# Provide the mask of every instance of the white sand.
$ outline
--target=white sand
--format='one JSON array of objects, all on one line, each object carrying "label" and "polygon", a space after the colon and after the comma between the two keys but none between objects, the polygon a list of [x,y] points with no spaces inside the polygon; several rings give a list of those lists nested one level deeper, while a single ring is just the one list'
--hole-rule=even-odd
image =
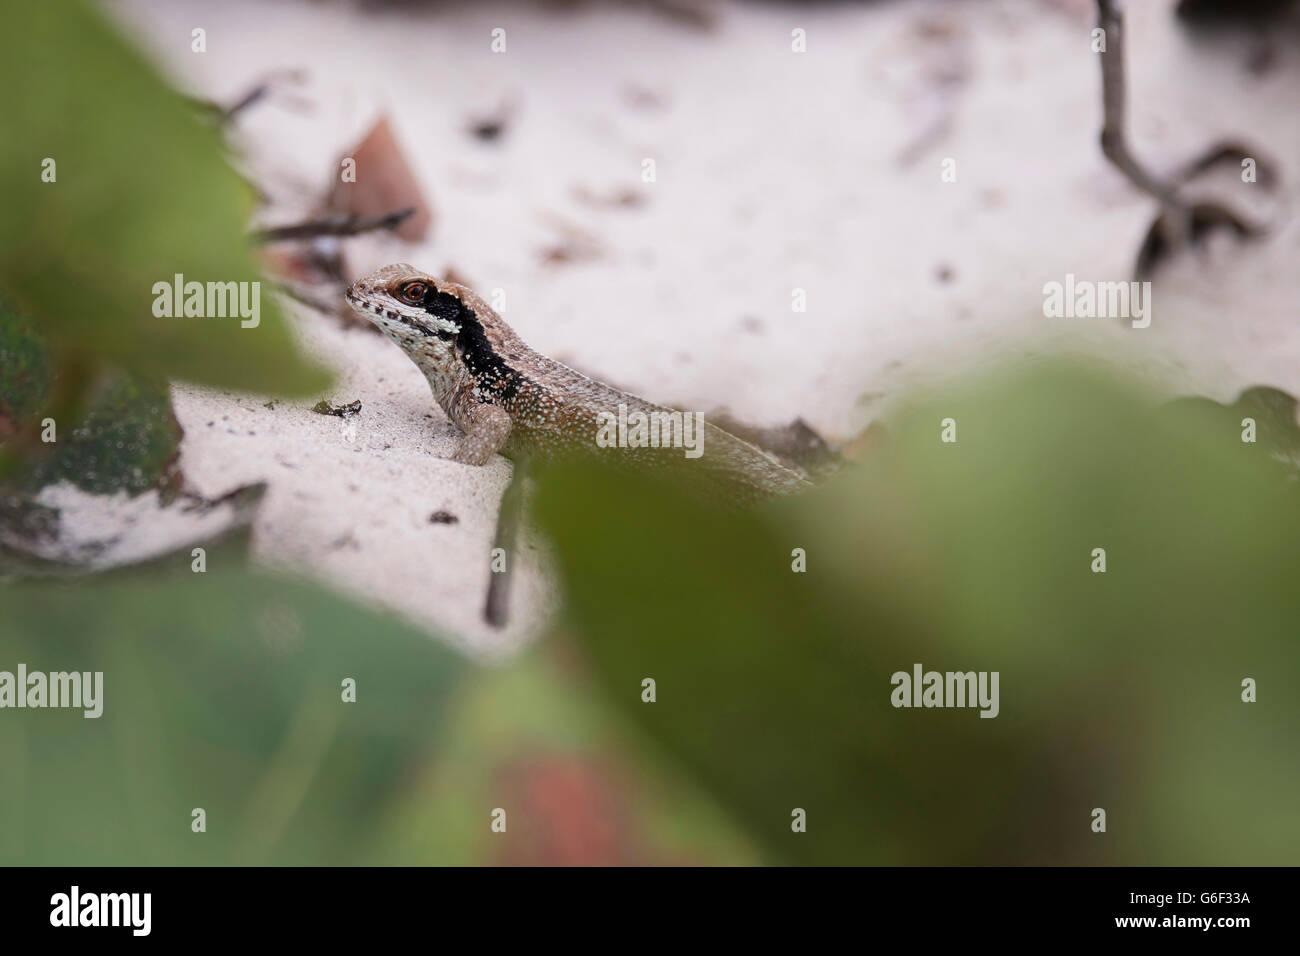
[{"label": "white sand", "polygon": [[[352,243],[355,271],[402,259],[437,273],[452,267],[485,294],[505,289],[507,318],[533,347],[649,398],[771,425],[801,416],[831,440],[848,439],[912,385],[985,361],[992,353],[1065,338],[1085,349],[1107,349],[1177,387],[1222,399],[1255,382],[1300,391],[1299,230],[1293,225],[1248,249],[1227,243],[1161,274],[1153,327],[1138,332],[1104,320],[1044,319],[1042,284],[1065,277],[1126,280],[1154,207],[1119,178],[1098,151],[1099,64],[1088,48],[1092,4],[1078,0],[801,6],[723,4],[719,30],[706,34],[634,9],[596,5],[568,15],[488,2],[387,14],[328,3],[130,2],[115,7],[159,63],[187,90],[228,102],[270,69],[305,68],[307,111],[282,93],[243,116],[236,132],[255,176],[277,201],[267,221],[293,222],[326,187],[337,159],[386,110],[437,212],[432,240],[418,249],[387,238]],[[534,552],[514,596],[515,624],[496,635],[480,619],[495,509],[511,468],[503,458],[480,470],[445,461],[455,434],[415,369],[388,341],[299,312],[306,345],[341,371],[332,401],[362,400],[363,413],[348,423],[310,413],[311,402],[265,408],[262,399],[178,387],[176,410],[187,432],[181,464],[191,484],[209,496],[258,479],[271,483],[254,535],[260,560],[316,576],[404,614],[488,655],[513,647],[544,625],[555,598]],[[1241,70],[1248,44],[1199,51],[1177,26],[1165,1],[1130,5],[1131,123],[1140,155],[1162,170],[1177,165],[1226,134],[1257,143],[1280,161],[1289,206],[1300,184],[1300,125],[1293,122],[1300,50],[1283,44],[1274,71],[1258,79]],[[603,254],[590,261],[546,266],[540,253],[561,240],[560,222],[591,234]],[[502,142],[482,145],[464,133],[465,122],[509,100],[517,109]],[[627,188],[645,195],[641,207],[594,208],[574,196],[580,188],[599,195]],[[207,29],[208,52],[190,53],[190,29]],[[507,29],[507,53],[488,51],[493,27]],[[807,30],[808,53],[790,52],[792,28]],[[957,159],[958,182],[940,183],[943,158]],[[808,312],[791,313],[792,288],[807,289]],[[657,183],[640,183],[641,160],[656,159]],[[427,522],[439,508],[459,516],[455,526]],[[1233,186],[1243,205],[1258,187]]]}]

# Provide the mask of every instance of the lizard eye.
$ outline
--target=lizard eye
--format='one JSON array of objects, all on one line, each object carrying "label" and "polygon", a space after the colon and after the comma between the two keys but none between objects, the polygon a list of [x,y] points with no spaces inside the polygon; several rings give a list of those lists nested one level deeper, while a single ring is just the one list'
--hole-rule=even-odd
[{"label": "lizard eye", "polygon": [[427,291],[427,284],[417,281],[406,283],[399,291],[399,296],[407,302],[411,304],[419,304],[423,299]]}]

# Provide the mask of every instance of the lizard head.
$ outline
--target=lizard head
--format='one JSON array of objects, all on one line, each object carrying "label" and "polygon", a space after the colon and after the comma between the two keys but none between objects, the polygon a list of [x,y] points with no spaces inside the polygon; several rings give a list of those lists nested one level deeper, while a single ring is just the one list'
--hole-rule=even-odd
[{"label": "lizard head", "polygon": [[393,264],[380,269],[352,283],[345,294],[349,305],[397,343],[429,380],[436,393],[451,380],[471,379],[477,388],[510,400],[523,378],[514,364],[527,349],[487,304],[466,287],[430,276],[406,264]]},{"label": "lizard head", "polygon": [[460,287],[438,280],[403,262],[384,267],[352,283],[345,293],[347,301],[353,310],[366,318],[389,336],[404,345],[417,344],[431,345],[435,342],[452,340],[461,332],[465,317],[465,306],[459,293]]}]

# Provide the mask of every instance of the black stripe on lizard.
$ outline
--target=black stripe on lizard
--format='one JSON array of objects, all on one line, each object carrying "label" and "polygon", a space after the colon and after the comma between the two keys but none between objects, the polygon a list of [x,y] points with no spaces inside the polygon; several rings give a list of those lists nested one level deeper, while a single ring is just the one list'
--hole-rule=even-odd
[{"label": "black stripe on lizard", "polygon": [[[523,374],[510,366],[493,348],[475,312],[453,294],[437,290],[430,282],[421,305],[425,311],[436,318],[459,325],[460,331],[454,334],[456,348],[466,366],[483,388],[487,388],[506,401],[513,400],[524,380]],[[453,333],[439,332],[440,337],[451,338]]]}]

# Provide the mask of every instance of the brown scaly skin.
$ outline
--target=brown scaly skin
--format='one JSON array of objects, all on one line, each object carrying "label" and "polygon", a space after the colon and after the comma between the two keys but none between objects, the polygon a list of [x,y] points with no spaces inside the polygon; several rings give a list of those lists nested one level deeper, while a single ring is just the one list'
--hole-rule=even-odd
[{"label": "brown scaly skin", "polygon": [[464,436],[452,459],[470,465],[485,465],[495,453],[544,461],[577,454],[596,454],[614,464],[642,468],[682,467],[714,491],[739,501],[792,492],[810,486],[806,478],[752,445],[705,422],[702,457],[686,460],[681,447],[644,448],[600,447],[596,441],[603,411],[616,415],[621,402],[629,412],[672,411],[589,378],[530,349],[480,297],[466,287],[430,276],[403,263],[384,267],[352,284],[345,295],[352,308],[374,324],[403,349],[425,376],[438,403]]}]

